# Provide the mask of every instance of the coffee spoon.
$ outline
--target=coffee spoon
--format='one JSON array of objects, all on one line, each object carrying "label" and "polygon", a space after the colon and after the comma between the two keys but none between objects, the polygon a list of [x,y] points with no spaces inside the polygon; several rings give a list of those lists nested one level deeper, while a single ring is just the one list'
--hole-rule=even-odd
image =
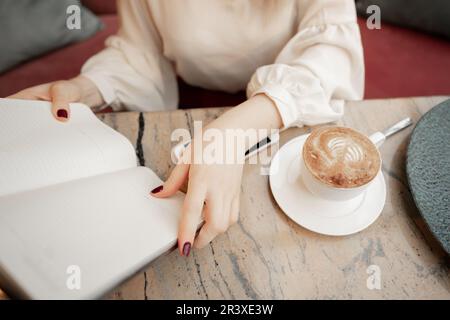
[{"label": "coffee spoon", "polygon": [[378,147],[382,145],[386,139],[388,137],[400,131],[413,124],[413,123],[412,119],[408,117],[398,122],[382,131],[378,132],[376,132],[370,136],[371,141]]}]

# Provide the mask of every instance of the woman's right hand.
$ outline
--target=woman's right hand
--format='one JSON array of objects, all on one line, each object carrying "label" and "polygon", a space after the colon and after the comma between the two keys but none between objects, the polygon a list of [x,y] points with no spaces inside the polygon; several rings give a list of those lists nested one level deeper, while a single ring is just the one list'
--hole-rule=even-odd
[{"label": "woman's right hand", "polygon": [[7,98],[20,99],[37,100],[52,101],[52,115],[58,120],[63,122],[68,121],[70,114],[70,110],[69,103],[79,101],[81,97],[81,88],[71,80],[63,80],[39,85],[25,89]]},{"label": "woman's right hand", "polygon": [[39,85],[25,89],[8,97],[8,98],[17,99],[40,100],[49,101],[52,103],[52,115],[58,120],[64,122],[69,120],[70,116],[70,108],[69,103],[74,102],[82,102],[92,106],[101,104],[103,100],[98,90],[92,82],[83,76],[79,76],[70,80],[62,80]]}]

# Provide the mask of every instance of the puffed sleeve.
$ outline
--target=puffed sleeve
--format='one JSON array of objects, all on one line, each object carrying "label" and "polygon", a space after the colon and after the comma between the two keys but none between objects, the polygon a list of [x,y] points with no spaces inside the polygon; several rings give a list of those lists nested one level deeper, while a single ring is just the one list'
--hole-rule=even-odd
[{"label": "puffed sleeve", "polygon": [[147,1],[137,0],[118,0],[118,12],[120,20],[120,28],[118,34],[110,37],[106,41],[106,48],[89,59],[82,68],[81,74],[93,81],[98,88],[106,103],[116,111],[125,109],[143,111],[170,109],[176,108],[178,100],[176,77],[171,63],[162,55],[162,43],[152,17]]},{"label": "puffed sleeve", "polygon": [[306,0],[298,2],[298,8],[299,24],[297,32],[281,51],[272,65],[263,66],[257,69],[250,81],[247,88],[248,98],[262,92],[273,100],[279,111],[285,128],[293,126],[313,125],[337,120],[344,114],[344,100],[355,100],[362,99],[364,88],[364,69],[363,52],[359,30],[356,20],[356,12],[353,0]]}]

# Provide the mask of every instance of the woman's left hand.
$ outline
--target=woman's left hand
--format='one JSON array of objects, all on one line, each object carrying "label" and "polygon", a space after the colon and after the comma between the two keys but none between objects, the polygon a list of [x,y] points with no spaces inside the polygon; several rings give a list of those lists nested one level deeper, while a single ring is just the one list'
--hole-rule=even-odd
[{"label": "woman's left hand", "polygon": [[[205,150],[208,145],[204,142],[199,148],[195,147],[199,140],[195,136],[190,145],[183,153],[181,163],[177,164],[164,185],[158,187],[151,191],[153,196],[160,198],[168,197],[176,193],[188,178],[188,187],[183,206],[178,235],[178,246],[181,255],[189,256],[192,244],[197,248],[203,247],[213,240],[217,235],[226,231],[230,226],[238,221],[240,203],[239,199],[245,150],[265,137],[261,136],[256,139],[241,136],[247,130],[267,129],[267,131],[280,128],[282,124],[281,118],[273,102],[263,94],[258,94],[245,102],[231,109],[208,125],[205,131],[209,128],[222,132],[224,138],[226,131],[236,129],[234,136],[238,140],[247,142],[243,145],[238,144],[224,145],[223,154],[230,155],[236,161],[230,164],[231,161],[199,163],[193,160],[199,149],[202,155],[209,153]],[[195,237],[202,215],[205,222],[196,239]],[[204,138],[200,136],[202,143]]]},{"label": "woman's left hand", "polygon": [[[195,138],[183,154],[184,160],[174,168],[166,182],[152,191],[152,195],[159,198],[169,197],[179,190],[188,178],[188,187],[182,210],[178,236],[178,246],[181,255],[189,256],[192,244],[197,248],[202,248],[210,242],[218,235],[224,233],[230,226],[238,221],[239,211],[239,197],[243,167],[243,163],[223,164],[197,164],[194,160],[192,149],[196,142]],[[204,223],[197,237],[194,237],[203,215]]]}]

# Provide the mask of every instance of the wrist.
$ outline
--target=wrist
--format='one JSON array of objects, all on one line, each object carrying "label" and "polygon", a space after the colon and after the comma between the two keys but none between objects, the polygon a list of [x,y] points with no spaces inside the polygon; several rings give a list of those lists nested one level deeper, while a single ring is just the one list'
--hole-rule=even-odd
[{"label": "wrist", "polygon": [[275,104],[269,97],[264,94],[258,94],[239,105],[231,109],[218,118],[207,125],[203,130],[212,129],[220,130],[224,137],[227,135],[232,135],[238,139],[246,139],[245,148],[248,148],[263,139],[272,134],[274,130],[279,130],[282,126],[282,122],[281,117]]},{"label": "wrist", "polygon": [[259,94],[252,97],[244,102],[233,108],[211,123],[211,126],[223,128],[257,129],[280,129],[282,126],[282,121],[278,110],[274,102],[269,97],[264,94]]},{"label": "wrist", "polygon": [[101,106],[105,103],[101,94],[96,85],[89,79],[81,75],[76,77],[69,80],[71,83],[77,87],[80,93],[80,102],[85,104],[93,108]]},{"label": "wrist", "polygon": [[247,100],[244,104],[247,104],[249,109],[251,113],[255,115],[252,121],[258,128],[275,129],[280,129],[283,125],[281,116],[275,103],[270,97],[263,93],[260,93]]}]

